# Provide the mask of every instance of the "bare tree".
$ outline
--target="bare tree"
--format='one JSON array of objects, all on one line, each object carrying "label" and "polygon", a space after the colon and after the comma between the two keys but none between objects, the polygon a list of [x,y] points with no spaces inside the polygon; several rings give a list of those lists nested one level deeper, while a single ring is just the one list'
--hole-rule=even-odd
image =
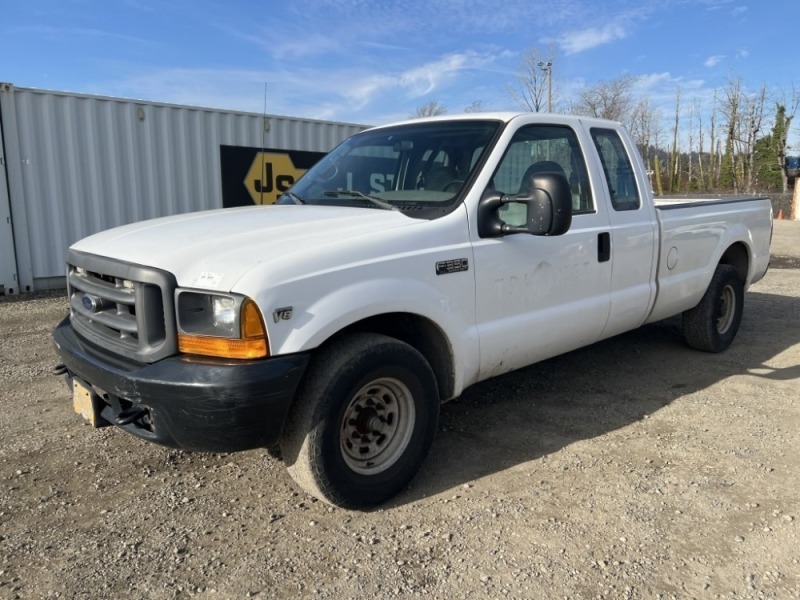
[{"label": "bare tree", "polygon": [[417,107],[415,112],[411,116],[412,118],[436,116],[446,114],[448,110],[446,106],[435,100],[431,100]]},{"label": "bare tree", "polygon": [[659,135],[659,126],[660,116],[659,112],[650,102],[648,98],[641,98],[634,108],[630,120],[630,132],[634,142],[637,146],[649,171],[651,188],[657,189],[658,180],[655,176],[656,166],[651,166],[651,154],[658,151],[657,142]]},{"label": "bare tree", "polygon": [[678,146],[679,142],[680,112],[680,106],[681,94],[680,85],[676,89],[676,98],[675,115],[673,135],[673,141],[671,149],[670,162],[670,186],[669,184],[670,193],[675,193],[679,192],[680,182],[680,154]]},{"label": "bare tree", "polygon": [[661,177],[661,167],[658,154],[655,154],[653,161],[653,170],[654,174],[655,184],[654,190],[658,196],[663,196],[663,189]]},{"label": "bare tree", "polygon": [[719,190],[721,184],[722,178],[722,165],[723,159],[722,140],[718,138],[716,145],[715,153],[717,157],[717,160],[715,176],[715,182],[714,189]]},{"label": "bare tree", "polygon": [[699,100],[695,99],[690,110],[689,139],[689,178],[691,182],[693,172],[692,155],[694,144],[694,137],[695,133],[694,124],[696,119],[697,125],[696,133],[698,138],[697,155],[697,174],[696,179],[697,189],[701,191],[706,191],[706,177],[704,169],[704,138],[705,134],[703,126],[703,115],[701,106]]},{"label": "bare tree", "polygon": [[[777,147],[777,158],[782,175],[782,190],[785,195],[788,189],[788,175],[786,169],[786,162],[788,137],[791,126],[800,104],[800,91],[793,81],[791,93],[788,97],[784,91],[782,97],[776,104],[776,124],[775,131],[779,132],[779,139],[773,141]],[[782,120],[782,123],[777,123],[778,118]]]},{"label": "bare tree", "polygon": [[756,152],[756,143],[762,128],[766,103],[766,85],[764,84],[755,96],[745,98],[746,127],[743,143],[745,154],[747,158],[745,177],[746,189],[747,193],[753,193],[754,189],[756,170],[755,164]]},{"label": "bare tree", "polygon": [[463,112],[468,113],[472,113],[483,112],[486,110],[483,106],[481,99],[477,99],[468,105],[464,107]]},{"label": "bare tree", "polygon": [[729,79],[723,89],[723,97],[720,109],[726,128],[725,154],[722,160],[720,182],[732,187],[735,192],[739,192],[741,183],[740,164],[738,156],[740,150],[742,109],[742,90],[741,77]]},{"label": "bare tree", "polygon": [[516,83],[508,88],[509,94],[519,107],[526,111],[539,112],[548,109],[548,94],[552,89],[552,67],[555,57],[555,48],[551,46],[545,50],[537,47],[530,48],[522,54],[517,68]]},{"label": "bare tree", "polygon": [[654,130],[654,146],[656,150],[653,159],[653,167],[655,183],[656,184],[654,190],[658,196],[663,196],[662,173],[659,157],[659,153],[661,149],[661,144],[660,142],[662,133],[660,128],[656,127]]},{"label": "bare tree", "polygon": [[598,82],[580,91],[571,108],[573,113],[594,117],[619,121],[629,125],[636,104],[634,99],[633,88],[639,77],[629,74],[625,74],[613,79]]},{"label": "bare tree", "polygon": [[719,110],[726,128],[725,153],[721,158],[721,168],[720,185],[732,187],[735,193],[742,191],[752,193],[755,187],[756,167],[756,143],[763,127],[767,97],[765,84],[754,94],[748,95],[740,76],[735,78],[729,78],[722,90],[723,99]]},{"label": "bare tree", "polygon": [[642,98],[636,104],[633,109],[630,120],[630,133],[639,150],[646,162],[649,162],[650,155],[657,133],[660,116],[659,111],[650,102],[648,98]]},{"label": "bare tree", "polygon": [[715,88],[713,98],[712,107],[710,113],[710,125],[709,172],[708,188],[717,190],[719,186],[720,171],[719,150],[719,141],[717,137],[717,123],[718,101],[717,91]]}]

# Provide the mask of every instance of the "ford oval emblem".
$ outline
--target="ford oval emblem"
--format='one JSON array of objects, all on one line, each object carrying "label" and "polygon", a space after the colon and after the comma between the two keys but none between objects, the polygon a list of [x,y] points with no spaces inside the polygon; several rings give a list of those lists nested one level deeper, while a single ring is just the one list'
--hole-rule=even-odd
[{"label": "ford oval emblem", "polygon": [[88,311],[93,313],[98,311],[100,304],[99,299],[93,296],[88,294],[84,294],[81,300],[83,307]]}]

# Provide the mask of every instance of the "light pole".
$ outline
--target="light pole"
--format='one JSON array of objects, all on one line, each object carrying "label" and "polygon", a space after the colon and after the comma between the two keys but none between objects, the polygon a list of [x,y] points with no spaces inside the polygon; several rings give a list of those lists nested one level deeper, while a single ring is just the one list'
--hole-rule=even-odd
[{"label": "light pole", "polygon": [[549,61],[539,61],[538,66],[547,74],[548,88],[548,112],[552,112],[552,70],[553,62],[548,60]]}]

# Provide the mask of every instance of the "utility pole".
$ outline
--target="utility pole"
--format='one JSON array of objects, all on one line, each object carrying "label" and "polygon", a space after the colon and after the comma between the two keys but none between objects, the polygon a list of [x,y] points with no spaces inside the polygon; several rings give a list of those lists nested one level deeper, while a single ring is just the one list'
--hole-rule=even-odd
[{"label": "utility pole", "polygon": [[547,74],[548,86],[548,112],[552,113],[552,70],[553,62],[548,60],[549,61],[539,61],[538,66]]}]

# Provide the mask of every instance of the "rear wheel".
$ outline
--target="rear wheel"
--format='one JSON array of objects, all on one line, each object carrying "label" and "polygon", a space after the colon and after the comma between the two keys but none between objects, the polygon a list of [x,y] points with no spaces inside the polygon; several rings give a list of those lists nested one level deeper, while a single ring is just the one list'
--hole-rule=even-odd
[{"label": "rear wheel", "polygon": [[738,332],[743,312],[743,282],[734,266],[721,264],[717,267],[707,290],[700,302],[697,306],[683,313],[683,324],[684,336],[689,346],[696,349],[709,352],[721,352],[728,348]]},{"label": "rear wheel", "polygon": [[383,502],[404,488],[418,471],[432,443],[438,422],[439,402],[435,377],[425,358],[412,347],[393,338],[375,334],[363,333],[346,337],[322,349],[310,366],[289,417],[281,442],[282,455],[293,478],[306,491],[328,503],[349,508],[374,506]]}]

